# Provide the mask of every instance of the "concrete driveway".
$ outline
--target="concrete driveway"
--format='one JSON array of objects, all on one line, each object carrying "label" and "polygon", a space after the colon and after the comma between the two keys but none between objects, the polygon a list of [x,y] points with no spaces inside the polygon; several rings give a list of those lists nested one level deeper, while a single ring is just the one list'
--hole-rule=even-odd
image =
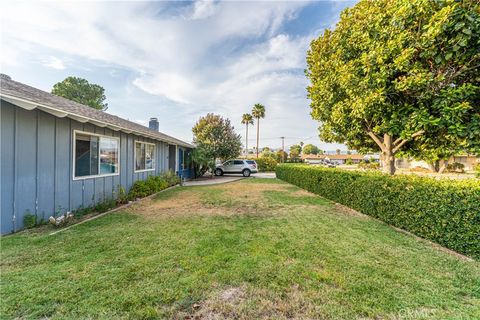
[{"label": "concrete driveway", "polygon": [[[191,180],[184,182],[183,186],[191,186],[208,185],[226,183],[244,179],[244,177],[240,174],[225,174],[222,176],[213,176],[207,175],[203,177],[197,179]],[[274,172],[267,172],[265,173],[256,173],[251,175],[251,178],[275,178],[276,176]]]}]

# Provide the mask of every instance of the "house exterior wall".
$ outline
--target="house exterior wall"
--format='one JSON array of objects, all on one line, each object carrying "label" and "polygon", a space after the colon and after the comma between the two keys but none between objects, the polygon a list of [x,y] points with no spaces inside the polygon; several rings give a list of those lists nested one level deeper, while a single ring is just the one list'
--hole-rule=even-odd
[{"label": "house exterior wall", "polygon": [[178,166],[177,171],[179,176],[183,179],[189,179],[194,178],[194,172],[193,165],[191,159],[191,155],[192,149],[183,147],[179,147],[178,150]]},{"label": "house exterior wall", "polygon": [[[15,106],[1,99],[0,121],[1,149],[0,191],[1,195],[0,213],[1,235],[17,231],[23,228],[23,218],[26,213],[35,214],[38,220],[42,219],[46,220],[52,215],[74,210],[83,207],[89,207],[102,201],[116,197],[121,186],[127,192],[136,180],[144,180],[150,175],[157,175],[168,170],[168,144],[132,134],[114,131],[87,123],[83,123],[67,118],[58,118],[37,109],[30,111]],[[119,175],[97,177],[73,180],[73,134],[75,130],[119,138]],[[134,172],[134,151],[135,141],[155,143],[155,171]]]}]

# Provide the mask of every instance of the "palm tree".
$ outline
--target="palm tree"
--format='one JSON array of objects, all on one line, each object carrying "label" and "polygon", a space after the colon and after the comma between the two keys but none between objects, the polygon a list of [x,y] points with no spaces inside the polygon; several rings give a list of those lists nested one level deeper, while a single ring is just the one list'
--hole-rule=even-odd
[{"label": "palm tree", "polygon": [[251,123],[252,126],[254,123],[252,115],[248,113],[246,113],[242,115],[242,119],[241,123],[246,125],[245,150],[246,150],[245,155],[247,159],[248,156],[248,127]]},{"label": "palm tree", "polygon": [[255,104],[252,110],[252,113],[253,117],[257,119],[257,131],[256,144],[257,144],[256,151],[256,155],[258,159],[259,141],[259,123],[260,118],[264,118],[265,116],[265,108],[263,105],[256,103],[258,104]]}]

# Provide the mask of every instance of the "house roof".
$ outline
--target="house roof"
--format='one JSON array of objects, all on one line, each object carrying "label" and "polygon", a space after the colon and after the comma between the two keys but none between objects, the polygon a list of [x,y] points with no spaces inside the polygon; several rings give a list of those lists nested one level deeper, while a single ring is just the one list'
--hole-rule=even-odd
[{"label": "house roof", "polygon": [[49,93],[16,81],[11,80],[8,76],[2,75],[0,78],[0,95],[1,99],[28,110],[38,109],[60,118],[67,117],[83,123],[91,123],[97,126],[110,128],[115,131],[119,131],[131,133],[172,144],[193,148],[193,145],[136,123],[119,117],[84,105]]},{"label": "house roof", "polygon": [[323,159],[328,158],[331,160],[342,160],[351,159],[362,160],[364,159],[364,155],[358,154],[349,154],[351,155],[345,154],[347,155],[342,154],[338,155],[339,154],[320,154],[318,155],[309,154],[305,155],[302,155],[301,158],[304,159],[310,160],[319,159]]}]

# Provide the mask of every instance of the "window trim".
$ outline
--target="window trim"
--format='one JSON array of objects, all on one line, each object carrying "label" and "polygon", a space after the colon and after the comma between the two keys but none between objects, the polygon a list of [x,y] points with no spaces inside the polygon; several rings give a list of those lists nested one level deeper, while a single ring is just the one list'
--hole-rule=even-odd
[{"label": "window trim", "polygon": [[[110,136],[102,134],[93,133],[85,131],[79,130],[73,130],[72,156],[72,180],[81,180],[99,178],[107,177],[116,176],[120,175],[121,165],[121,152],[120,137]],[[102,174],[83,176],[75,177],[75,167],[76,163],[75,159],[76,143],[76,134],[81,134],[100,137],[103,137],[117,140],[118,146],[118,169],[116,173]],[[98,165],[99,169],[98,172],[100,172],[100,159],[99,157]]]},{"label": "window trim", "polygon": [[[154,143],[138,140],[134,140],[134,159],[133,164],[134,168],[134,173],[138,173],[154,171],[156,170],[156,153],[157,145]],[[146,169],[136,170],[136,158],[137,156],[136,151],[136,147],[137,143],[142,144],[149,145],[153,145],[154,147],[154,151],[153,156],[154,154],[153,162],[154,160],[154,165],[152,169]]]}]

